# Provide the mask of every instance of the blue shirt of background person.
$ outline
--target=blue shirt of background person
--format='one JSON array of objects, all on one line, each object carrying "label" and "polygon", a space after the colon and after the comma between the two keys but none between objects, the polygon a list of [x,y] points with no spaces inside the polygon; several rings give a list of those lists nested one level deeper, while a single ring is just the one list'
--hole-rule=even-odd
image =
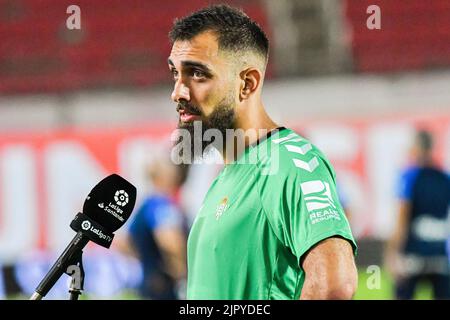
[{"label": "blue shirt of background person", "polygon": [[173,201],[167,196],[161,194],[159,195],[153,195],[147,198],[137,212],[129,228],[131,239],[136,250],[140,258],[143,269],[143,276],[144,280],[140,287],[141,295],[145,297],[156,299],[175,299],[176,297],[174,280],[169,275],[167,271],[167,266],[164,260],[163,255],[155,237],[155,232],[164,229],[184,229],[184,223],[182,214]]},{"label": "blue shirt of background person", "polygon": [[448,226],[448,213],[450,205],[450,178],[446,173],[439,169],[431,166],[412,166],[403,172],[401,176],[398,194],[399,199],[410,204],[409,225],[404,248],[404,253],[411,253],[422,256],[444,256],[447,254],[446,249],[446,242],[449,233]]}]

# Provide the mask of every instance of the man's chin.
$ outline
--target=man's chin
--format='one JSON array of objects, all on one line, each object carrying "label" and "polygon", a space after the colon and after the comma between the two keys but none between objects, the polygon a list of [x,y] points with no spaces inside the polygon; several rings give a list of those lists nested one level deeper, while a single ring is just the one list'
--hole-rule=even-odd
[{"label": "man's chin", "polygon": [[180,119],[178,123],[178,128],[181,129],[189,129],[194,127],[194,123],[200,124],[204,123],[200,120],[190,121],[183,121]]}]

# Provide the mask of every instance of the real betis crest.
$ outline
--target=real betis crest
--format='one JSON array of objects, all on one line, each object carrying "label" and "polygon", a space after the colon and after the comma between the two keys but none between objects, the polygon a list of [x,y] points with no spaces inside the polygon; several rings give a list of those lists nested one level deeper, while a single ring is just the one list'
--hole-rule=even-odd
[{"label": "real betis crest", "polygon": [[217,221],[228,207],[228,198],[226,197],[224,197],[218,205],[216,210],[216,214],[215,215]]}]

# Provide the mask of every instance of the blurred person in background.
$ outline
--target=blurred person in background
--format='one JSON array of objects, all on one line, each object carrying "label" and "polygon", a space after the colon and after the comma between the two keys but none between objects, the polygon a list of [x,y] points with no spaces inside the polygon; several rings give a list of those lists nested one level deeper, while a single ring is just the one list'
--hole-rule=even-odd
[{"label": "blurred person in background", "polygon": [[139,288],[140,295],[146,299],[178,299],[184,297],[178,292],[183,291],[186,275],[186,239],[187,235],[186,218],[178,206],[177,193],[184,182],[187,174],[187,167],[173,164],[169,158],[160,157],[151,162],[147,173],[153,187],[152,193],[147,196],[130,223],[128,238],[131,248],[140,260],[143,271],[143,281]]},{"label": "blurred person in background", "polygon": [[395,285],[395,292],[397,299],[413,299],[417,283],[428,280],[432,287],[435,299],[450,299],[450,288],[449,263],[446,250],[446,241],[449,235],[450,184],[450,177],[434,164],[432,157],[433,145],[432,135],[426,131],[417,131],[412,149],[411,150],[412,166],[406,169],[401,176],[398,195],[399,201],[399,208],[397,221],[392,237],[387,241],[386,260],[387,267],[394,279]]},{"label": "blurred person in background", "polygon": [[350,225],[352,225],[352,212],[350,208],[350,201],[349,196],[345,187],[342,183],[339,182],[339,178],[336,181],[336,188],[339,200],[347,219],[348,220]]}]

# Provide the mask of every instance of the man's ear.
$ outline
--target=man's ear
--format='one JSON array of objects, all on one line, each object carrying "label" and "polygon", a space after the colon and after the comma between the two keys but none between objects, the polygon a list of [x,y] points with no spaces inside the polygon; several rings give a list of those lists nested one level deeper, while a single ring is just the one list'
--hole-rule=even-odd
[{"label": "man's ear", "polygon": [[240,95],[239,93],[240,100],[244,100],[249,98],[252,94],[258,90],[262,83],[262,73],[256,68],[251,67],[241,71],[240,76],[241,80],[240,91]]}]

